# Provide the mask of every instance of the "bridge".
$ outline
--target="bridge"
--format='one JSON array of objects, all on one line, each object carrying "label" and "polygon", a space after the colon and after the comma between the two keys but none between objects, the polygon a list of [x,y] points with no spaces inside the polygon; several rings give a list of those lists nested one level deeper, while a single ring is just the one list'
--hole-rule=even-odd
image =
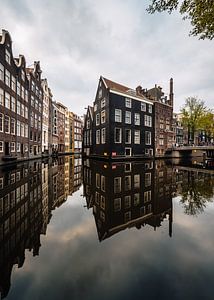
[{"label": "bridge", "polygon": [[178,158],[188,158],[199,157],[203,157],[206,159],[214,159],[214,145],[209,145],[207,146],[184,146],[174,147],[170,149],[167,150],[167,155]]}]

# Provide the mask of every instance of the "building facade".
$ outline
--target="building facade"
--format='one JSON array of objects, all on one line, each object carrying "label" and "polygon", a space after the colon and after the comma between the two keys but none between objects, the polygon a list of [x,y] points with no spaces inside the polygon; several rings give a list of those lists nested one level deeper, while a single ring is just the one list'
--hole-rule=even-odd
[{"label": "building facade", "polygon": [[83,126],[83,122],[80,116],[77,115],[73,113],[73,129],[74,135],[73,133],[74,139],[74,153],[81,153],[82,151],[82,144]]},{"label": "building facade", "polygon": [[[84,126],[83,151],[84,155],[88,156],[88,148],[90,148],[91,154],[89,156],[107,158],[131,158],[154,157],[154,140],[155,136],[154,127],[154,103],[143,95],[134,90],[105,78],[101,77],[99,81],[97,92],[93,108],[93,117],[90,116],[90,107],[88,110]],[[91,129],[92,135],[90,133]]]},{"label": "building facade", "polygon": [[52,94],[50,89],[48,85],[47,79],[42,79],[43,99],[43,108],[42,127],[42,154],[51,154],[51,148],[52,150],[51,144],[50,131],[51,131],[49,119],[51,118],[50,111],[50,107],[52,104]]}]

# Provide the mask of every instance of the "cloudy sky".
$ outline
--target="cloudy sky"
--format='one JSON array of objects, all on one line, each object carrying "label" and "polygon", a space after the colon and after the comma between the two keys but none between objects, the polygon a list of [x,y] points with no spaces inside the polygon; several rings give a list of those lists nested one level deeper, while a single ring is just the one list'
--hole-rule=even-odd
[{"label": "cloudy sky", "polygon": [[188,36],[191,27],[188,21],[183,21],[178,12],[171,15],[166,13],[150,15],[145,11],[151,1],[129,0],[79,0],[39,0],[35,1],[29,0],[14,0],[6,1],[0,0],[1,13],[0,20],[0,28],[10,31],[13,42],[13,55],[24,54],[28,65],[32,64],[34,60],[40,60],[43,76],[47,78],[55,99],[62,102],[75,112],[82,115],[86,106],[93,103],[98,81],[100,75],[133,88],[140,84],[144,88],[152,88],[155,83],[162,86],[166,94],[169,92],[169,78],[174,77],[175,111],[179,110],[187,96],[197,96],[205,101],[207,106],[214,107],[214,78],[213,74],[214,66],[214,42],[198,40],[198,38]]}]

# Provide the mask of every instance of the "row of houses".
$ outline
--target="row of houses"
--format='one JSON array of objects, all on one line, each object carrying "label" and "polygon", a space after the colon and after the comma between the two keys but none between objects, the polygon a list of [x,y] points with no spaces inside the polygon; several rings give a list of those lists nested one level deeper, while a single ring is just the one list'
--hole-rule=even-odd
[{"label": "row of houses", "polygon": [[61,103],[53,100],[53,95],[46,79],[41,76],[42,72],[39,61],[33,62],[35,63],[27,68],[25,58],[22,54],[17,58],[13,57],[12,46],[12,40],[8,31],[2,30],[0,37],[0,163],[5,161],[12,160],[35,158],[45,155],[55,154],[59,153],[81,151],[82,120]]},{"label": "row of houses", "polygon": [[174,140],[173,121],[173,103],[174,99],[173,88],[173,78],[170,79],[170,87],[168,96],[165,95],[160,86],[155,85],[154,88],[147,90],[139,86],[135,89],[119,84],[101,76],[98,84],[98,88],[93,106],[88,106],[84,122],[83,135],[83,156],[106,158],[124,158],[131,157],[138,158],[159,157],[165,156],[167,150],[173,147]]}]

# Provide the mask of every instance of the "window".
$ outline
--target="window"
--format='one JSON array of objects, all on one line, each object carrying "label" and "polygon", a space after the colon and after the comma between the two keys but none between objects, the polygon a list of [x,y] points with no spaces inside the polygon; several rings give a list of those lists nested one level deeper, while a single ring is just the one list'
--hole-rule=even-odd
[{"label": "window", "polygon": [[98,94],[99,100],[101,98],[103,93],[102,94],[102,89],[100,87]]},{"label": "window", "polygon": [[105,197],[101,195],[100,200],[100,206],[104,211],[105,209]]},{"label": "window", "polygon": [[28,124],[25,124],[25,137],[28,138]]},{"label": "window", "polygon": [[11,110],[14,112],[16,112],[16,102],[14,97],[11,97]]},{"label": "window", "polygon": [[102,128],[101,131],[101,144],[105,144],[106,142],[106,128]]},{"label": "window", "polygon": [[7,69],[5,72],[5,84],[10,87],[10,73]]},{"label": "window", "polygon": [[21,77],[24,82],[25,80],[25,73],[23,69],[21,71]]},{"label": "window", "polygon": [[100,113],[96,114],[96,125],[97,127],[100,123],[100,114],[98,114]]},{"label": "window", "polygon": [[131,144],[131,129],[125,129],[125,143],[127,144]]},{"label": "window", "polygon": [[98,173],[96,173],[96,187],[99,188],[100,188],[100,174]]},{"label": "window", "polygon": [[102,111],[101,112],[101,124],[104,124],[106,120],[106,111],[104,110]]},{"label": "window", "polygon": [[5,133],[10,133],[10,117],[6,115],[5,114],[4,125],[4,129]]},{"label": "window", "polygon": [[106,99],[104,97],[101,101],[101,108],[105,107],[106,103]]},{"label": "window", "polygon": [[115,109],[115,122],[122,122],[122,111],[119,109]]},{"label": "window", "polygon": [[21,109],[21,105],[20,101],[17,100],[17,114],[20,115]]},{"label": "window", "polygon": [[151,186],[151,173],[145,173],[145,187]]},{"label": "window", "polygon": [[152,113],[152,105],[150,104],[148,104],[148,112],[151,113]]},{"label": "window", "polygon": [[135,125],[140,125],[140,114],[139,113],[135,113],[134,117],[135,115],[134,123],[135,121]]},{"label": "window", "polygon": [[20,121],[17,120],[17,136],[20,136]]},{"label": "window", "polygon": [[21,127],[20,125],[21,129],[21,137],[24,137],[25,132],[24,129],[24,123],[21,123]]},{"label": "window", "polygon": [[134,133],[134,144],[140,144],[140,130],[135,130]]},{"label": "window", "polygon": [[149,191],[144,192],[144,203],[151,201],[151,190]]},{"label": "window", "polygon": [[21,116],[24,117],[25,115],[25,108],[24,104],[21,104]]},{"label": "window", "polygon": [[147,131],[145,131],[145,144],[147,145],[151,145],[151,132]]},{"label": "window", "polygon": [[127,111],[125,113],[125,123],[127,124],[131,124],[131,112]]},{"label": "window", "polygon": [[11,57],[10,53],[6,48],[5,50],[5,59],[8,64],[12,63],[11,62]]},{"label": "window", "polygon": [[145,115],[144,118],[144,125],[150,127],[152,127],[152,117],[147,115]]},{"label": "window", "polygon": [[140,201],[140,194],[139,193],[135,193],[134,196],[134,203],[133,201],[134,205],[135,206],[139,205]]},{"label": "window", "polygon": [[129,196],[125,196],[124,201],[124,208],[127,209],[131,207],[131,196],[127,195]]},{"label": "window", "polygon": [[21,143],[17,142],[17,152],[20,152],[20,144]]},{"label": "window", "polygon": [[129,98],[125,98],[125,105],[127,108],[131,108],[131,99]]},{"label": "window", "polygon": [[114,138],[114,142],[117,143],[121,143],[122,139],[122,129],[120,128],[115,128]]},{"label": "window", "polygon": [[3,89],[0,88],[0,105],[4,106],[4,93]]},{"label": "window", "polygon": [[124,180],[125,182],[124,183],[124,187],[125,191],[130,191],[131,189],[131,176],[125,176]]},{"label": "window", "polygon": [[15,119],[13,118],[11,118],[11,134],[14,134],[15,136]]},{"label": "window", "polygon": [[0,80],[4,82],[4,67],[0,62]]},{"label": "window", "polygon": [[131,211],[127,211],[129,212],[125,212],[124,217],[124,223],[126,223],[130,221],[131,219]]},{"label": "window", "polygon": [[14,92],[16,92],[16,80],[14,76],[11,76],[11,87]]},{"label": "window", "polygon": [[105,176],[102,176],[101,174],[101,189],[104,193],[105,191]]},{"label": "window", "polygon": [[125,148],[125,155],[127,156],[131,156],[131,148]]},{"label": "window", "polygon": [[121,210],[121,198],[118,198],[114,199],[114,211],[117,212]]},{"label": "window", "polygon": [[141,103],[141,111],[146,111],[146,103],[142,102]]},{"label": "window", "polygon": [[6,91],[5,93],[5,107],[9,109],[10,109],[10,96]]},{"label": "window", "polygon": [[121,177],[115,177],[114,180],[114,193],[120,193],[121,191]]},{"label": "window", "polygon": [[17,93],[20,97],[21,95],[21,89],[20,84],[17,80]]},{"label": "window", "polygon": [[100,130],[97,130],[96,133],[96,144],[100,144]]},{"label": "window", "polygon": [[28,107],[26,105],[24,109],[25,109],[25,118],[28,119]]},{"label": "window", "polygon": [[2,113],[0,113],[0,132],[3,132],[3,122],[4,120],[3,119],[4,117]]},{"label": "window", "polygon": [[11,142],[10,144],[10,148],[11,152],[15,152],[15,142]]},{"label": "window", "polygon": [[161,138],[159,140],[159,145],[162,146],[164,145],[164,140],[165,139]]},{"label": "window", "polygon": [[3,152],[4,150],[4,146],[3,148],[4,144],[3,146],[3,141],[0,141],[0,152]]},{"label": "window", "polygon": [[97,110],[97,104],[95,104],[94,107],[94,112],[98,111]]},{"label": "window", "polygon": [[86,128],[89,129],[90,127],[90,120],[88,119],[86,123]]},{"label": "window", "polygon": [[134,177],[134,188],[139,188],[140,186],[140,174],[135,174]]}]

